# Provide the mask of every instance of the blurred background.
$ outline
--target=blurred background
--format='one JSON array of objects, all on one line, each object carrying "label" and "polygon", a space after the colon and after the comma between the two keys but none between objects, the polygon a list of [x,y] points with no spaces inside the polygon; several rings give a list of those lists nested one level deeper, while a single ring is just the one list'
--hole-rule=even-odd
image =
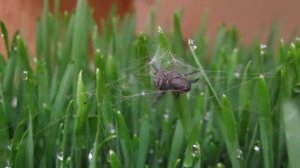
[{"label": "blurred background", "polygon": [[[89,0],[89,4],[93,9],[93,13],[96,20],[105,19],[107,16],[112,4],[117,4],[118,14],[123,17],[126,13],[136,14],[137,22],[137,33],[147,29],[147,24],[151,11],[155,12],[156,23],[162,27],[165,31],[172,31],[172,21],[174,12],[182,11],[182,27],[183,35],[186,39],[199,29],[201,19],[204,15],[207,20],[207,38],[212,42],[219,27],[223,24],[229,27],[236,26],[238,29],[242,38],[242,41],[248,44],[259,34],[261,42],[264,43],[274,23],[278,23],[280,32],[279,37],[288,40],[292,35],[298,35],[297,30],[300,26],[299,14],[300,12],[300,0],[288,0],[284,1],[280,0],[251,0],[246,1],[234,0],[221,0],[217,1],[207,0],[195,0],[191,1],[181,0]],[[16,0],[0,0],[0,20],[4,21],[11,36],[16,30],[20,30],[23,37],[27,40],[31,53],[34,53],[35,39],[35,32],[36,20],[41,16],[43,9],[43,0],[28,0],[24,1]],[[61,0],[60,10],[62,13],[66,11],[72,12],[76,4],[76,0]],[[54,0],[49,0],[50,6],[53,11]],[[0,44],[0,50],[3,51],[3,42],[1,39]]]}]

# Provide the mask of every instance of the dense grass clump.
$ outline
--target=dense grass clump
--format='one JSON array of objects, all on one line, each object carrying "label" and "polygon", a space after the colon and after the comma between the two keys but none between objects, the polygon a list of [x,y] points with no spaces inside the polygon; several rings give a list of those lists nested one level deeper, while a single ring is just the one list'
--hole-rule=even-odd
[{"label": "dense grass clump", "polygon": [[[300,79],[300,39],[290,42],[280,41],[278,45],[274,40],[275,32],[271,33],[269,42],[265,45],[255,42],[248,47],[240,43],[237,30],[222,26],[219,31],[212,51],[208,51],[207,41],[205,37],[205,23],[200,25],[199,32],[185,43],[181,35],[180,18],[178,14],[174,14],[174,31],[166,33],[160,27],[158,32],[151,31],[147,33],[135,35],[135,16],[126,16],[122,20],[114,15],[113,9],[108,19],[99,28],[91,16],[91,12],[85,0],[78,0],[75,14],[58,14],[58,3],[54,14],[49,12],[46,0],[44,12],[37,24],[37,43],[35,56],[29,55],[23,38],[16,32],[12,39],[8,39],[8,34],[5,24],[1,21],[1,31],[7,52],[0,54],[0,167],[128,167],[265,167],[297,167],[300,163],[300,116],[299,109]],[[159,67],[180,72],[199,71],[191,77],[201,79],[192,86],[192,90],[186,94],[181,94],[177,99],[169,92],[155,104],[152,103],[159,92],[153,84],[153,67],[149,66],[150,61]]]}]

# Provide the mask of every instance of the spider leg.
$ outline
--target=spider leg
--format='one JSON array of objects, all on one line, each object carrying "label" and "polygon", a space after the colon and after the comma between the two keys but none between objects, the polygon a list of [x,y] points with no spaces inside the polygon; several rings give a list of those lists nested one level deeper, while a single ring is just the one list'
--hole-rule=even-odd
[{"label": "spider leg", "polygon": [[192,72],[184,74],[182,75],[186,76],[192,75],[199,72],[198,70],[197,70]]},{"label": "spider leg", "polygon": [[164,96],[166,92],[163,91],[159,93],[154,100],[154,104],[155,104]]},{"label": "spider leg", "polygon": [[196,78],[198,79],[190,80],[190,83],[195,83],[201,78]]},{"label": "spider leg", "polygon": [[181,93],[176,91],[172,93],[174,94],[173,95],[178,99],[180,94]]}]

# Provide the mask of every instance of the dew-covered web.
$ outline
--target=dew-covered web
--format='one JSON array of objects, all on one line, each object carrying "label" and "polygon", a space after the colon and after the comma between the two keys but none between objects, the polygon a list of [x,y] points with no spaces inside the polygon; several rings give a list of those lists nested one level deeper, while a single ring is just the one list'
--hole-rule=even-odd
[{"label": "dew-covered web", "polygon": [[[187,93],[190,99],[197,99],[197,95],[204,91],[205,87],[205,82],[199,68],[191,65],[185,61],[179,58],[175,55],[169,50],[163,49],[159,47],[155,51],[152,57],[149,55],[149,61],[145,61],[145,63],[141,65],[127,68],[122,74],[121,77],[116,80],[106,83],[106,87],[111,87],[118,91],[122,92],[127,89],[130,90],[128,95],[124,95],[120,94],[116,95],[111,95],[115,98],[119,100],[119,103],[121,103],[135,99],[139,99],[148,103],[153,104],[155,98],[161,91],[154,85],[155,71],[159,70],[176,72],[176,73],[184,75],[188,80],[200,79],[198,82],[192,84],[192,90]],[[218,96],[225,94],[230,94],[230,92],[236,91],[243,85],[248,83],[253,82],[258,79],[260,74],[254,73],[248,73],[246,77],[242,74],[246,66],[247,65],[238,65],[236,69],[232,72],[226,71],[220,71],[204,70],[209,79],[214,85],[218,86],[218,85],[222,86],[228,82],[228,75],[232,75],[231,76],[234,82],[230,87],[224,88],[215,88]],[[266,78],[274,78],[276,72],[278,68],[276,68],[268,72],[261,74]],[[214,97],[207,95],[204,99],[211,99]],[[145,79],[149,85],[145,85]],[[134,86],[137,89],[129,89]]]},{"label": "dew-covered web", "polygon": [[[205,92],[205,83],[199,68],[188,63],[177,56],[169,50],[157,47],[153,53],[146,59],[142,61],[133,61],[130,67],[120,70],[117,79],[113,80],[107,80],[104,84],[104,90],[112,90],[107,92],[103,92],[103,99],[109,97],[114,101],[108,101],[104,104],[114,107],[112,109],[120,110],[117,108],[123,104],[131,104],[133,101],[138,100],[148,104],[153,108],[156,108],[154,101],[161,91],[155,87],[154,82],[155,75],[154,74],[155,70],[173,71],[180,74],[192,74],[185,77],[190,80],[200,78],[197,82],[192,84],[192,88],[190,92],[183,94],[187,94],[188,99],[195,101],[199,95]],[[246,66],[247,65],[238,65],[236,69],[232,72],[226,71],[220,71],[204,70],[213,85],[218,97],[223,94],[229,94],[232,92],[237,92],[240,87],[246,84],[253,82],[258,79],[260,74],[249,73],[245,78],[242,74]],[[51,122],[44,128],[38,130],[35,134],[41,133],[45,131],[50,127],[64,120],[68,116],[64,115],[56,121]],[[233,80],[235,80],[234,84],[230,85],[230,87],[224,88],[215,87],[219,85],[222,86],[228,81],[227,78],[228,74],[232,75]],[[87,94],[91,100],[96,99],[96,92],[95,88],[88,88]],[[272,70],[263,74],[265,78],[274,78],[278,67]],[[27,72],[24,72],[22,76],[22,80],[28,80]],[[213,98],[211,95],[207,94],[203,98],[209,100]],[[96,82],[95,77],[91,77],[87,82]],[[73,99],[72,94],[67,95],[68,100]],[[101,75],[107,75],[105,71],[101,71]],[[17,100],[13,99],[12,104],[15,104]],[[163,101],[167,98],[163,97],[159,101]],[[12,125],[16,126],[20,123],[18,122]]]}]

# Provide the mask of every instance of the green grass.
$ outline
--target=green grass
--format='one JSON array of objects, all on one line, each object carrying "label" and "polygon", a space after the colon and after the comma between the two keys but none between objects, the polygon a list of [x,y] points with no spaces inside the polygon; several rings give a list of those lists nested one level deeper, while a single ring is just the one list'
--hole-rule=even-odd
[{"label": "green grass", "polygon": [[[29,55],[25,41],[17,31],[10,40],[5,25],[2,21],[0,25],[6,52],[0,54],[0,167],[17,167],[136,167],[269,167],[295,167],[299,166],[300,126],[300,111],[298,106],[300,90],[300,40],[276,42],[276,26],[271,32],[265,49],[257,40],[250,45],[241,44],[238,29],[221,26],[216,38],[214,46],[209,50],[206,34],[206,20],[203,18],[198,31],[187,43],[183,39],[179,13],[174,15],[173,32],[164,32],[162,27],[156,33],[155,19],[151,17],[149,31],[142,34],[135,34],[135,16],[126,16],[121,19],[115,15],[113,8],[108,19],[100,24],[93,20],[92,13],[85,0],[78,0],[75,13],[58,13],[59,1],[56,1],[54,13],[49,13],[48,1],[44,0],[44,12],[37,24],[36,54]],[[181,94],[177,99],[169,92],[154,105],[154,100],[159,91],[153,84],[153,68],[149,63],[153,57],[167,64],[166,68],[172,67],[175,59],[177,68],[181,65],[181,72],[200,71],[190,78],[201,78],[197,83],[192,84],[192,90],[186,94]]]}]

